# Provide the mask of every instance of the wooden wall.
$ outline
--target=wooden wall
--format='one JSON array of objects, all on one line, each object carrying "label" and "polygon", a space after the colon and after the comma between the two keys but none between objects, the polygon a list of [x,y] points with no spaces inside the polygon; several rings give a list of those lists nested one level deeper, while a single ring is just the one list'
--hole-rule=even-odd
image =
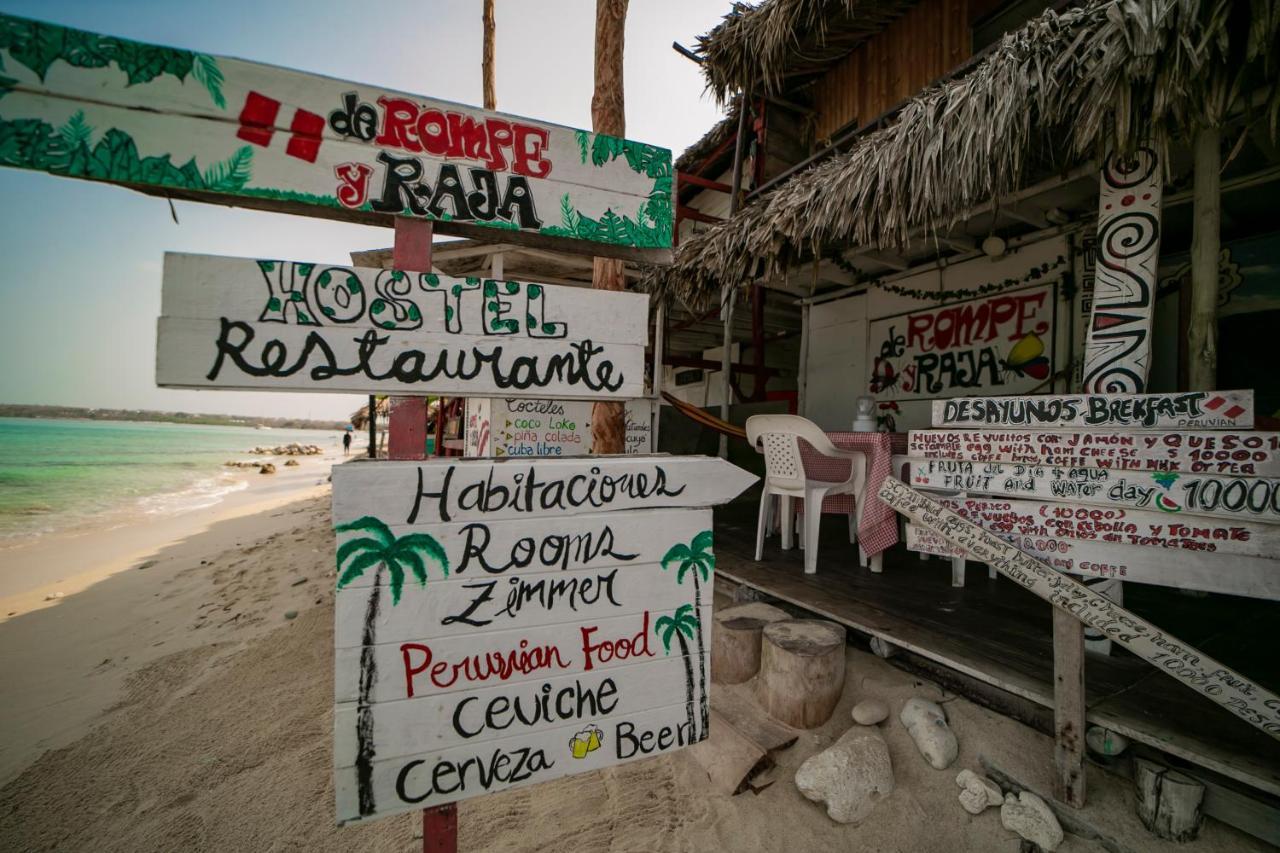
[{"label": "wooden wall", "polygon": [[871,121],[963,62],[971,56],[970,5],[981,0],[923,0],[887,28],[857,48],[814,85],[814,101],[817,112],[816,137],[819,144],[847,125],[854,123],[860,125]]}]

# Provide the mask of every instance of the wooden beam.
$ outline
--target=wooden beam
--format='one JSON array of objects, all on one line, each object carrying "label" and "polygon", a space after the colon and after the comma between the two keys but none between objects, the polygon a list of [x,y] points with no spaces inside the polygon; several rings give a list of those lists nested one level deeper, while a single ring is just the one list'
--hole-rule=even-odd
[{"label": "wooden beam", "polygon": [[703,177],[693,173],[680,171],[676,173],[678,184],[684,184],[697,186],[703,188],[725,193],[732,193],[732,186]]},{"label": "wooden beam", "polygon": [[[711,371],[723,371],[725,365],[719,361],[692,356],[668,355],[664,359],[663,363],[670,366],[699,368]],[[732,371],[753,373],[757,370],[754,364],[746,364],[735,362],[729,362],[728,366]],[[781,376],[783,372],[779,368],[764,367],[763,372],[768,377]]]},{"label": "wooden beam", "polygon": [[716,224],[725,221],[722,218],[713,216],[697,209],[689,207],[681,203],[677,203],[677,219],[690,219],[701,222],[712,224]]},{"label": "wooden beam", "polygon": [[1191,307],[1187,335],[1188,357],[1188,385],[1191,390],[1213,390],[1217,382],[1217,308],[1219,280],[1220,222],[1221,206],[1220,167],[1220,132],[1215,128],[1202,128],[1196,132],[1194,143],[1193,230],[1191,250]]},{"label": "wooden beam", "polygon": [[1058,608],[1053,608],[1054,691],[1055,709],[1055,762],[1054,795],[1057,800],[1076,809],[1085,805],[1085,693],[1083,625],[1072,615]]}]

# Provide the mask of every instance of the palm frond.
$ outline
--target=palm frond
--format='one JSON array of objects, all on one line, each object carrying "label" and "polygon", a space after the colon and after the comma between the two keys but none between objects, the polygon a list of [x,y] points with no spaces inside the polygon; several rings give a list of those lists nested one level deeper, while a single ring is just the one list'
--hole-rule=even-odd
[{"label": "palm frond", "polygon": [[390,577],[389,584],[391,592],[393,605],[398,604],[402,591],[405,579],[403,569],[399,562],[393,557],[387,556],[383,561],[388,571]]},{"label": "palm frond", "polygon": [[669,616],[662,616],[657,619],[655,623],[655,630],[662,642],[666,653],[670,653],[670,645],[673,634],[676,629],[676,622]]},{"label": "palm frond", "polygon": [[713,530],[709,529],[701,532],[694,537],[690,547],[693,552],[705,552],[712,549],[714,538]]},{"label": "palm frond", "polygon": [[368,551],[355,557],[339,577],[337,587],[342,588],[363,575],[367,569],[383,561],[383,554],[381,550]]},{"label": "palm frond", "polygon": [[251,176],[251,168],[253,153],[249,146],[242,146],[228,158],[213,164],[206,169],[202,176],[207,188],[214,191],[233,192],[244,188]]},{"label": "palm frond", "polygon": [[214,103],[221,109],[226,109],[226,102],[222,90],[224,77],[214,58],[205,54],[196,54],[192,68],[193,77],[205,87]]},{"label": "palm frond", "polygon": [[419,553],[412,549],[402,549],[398,548],[392,550],[392,558],[406,565],[421,587],[425,587],[427,579],[426,567]]},{"label": "palm frond", "polygon": [[356,520],[335,526],[335,530],[339,532],[358,531],[366,531],[374,533],[385,547],[393,543],[394,537],[390,529],[384,522],[373,516],[364,516]]},{"label": "palm frond", "polygon": [[688,546],[682,543],[673,546],[665,553],[660,562],[665,570],[673,563],[688,561],[692,555]]},{"label": "palm frond", "polygon": [[381,542],[369,537],[361,537],[346,541],[338,548],[336,560],[337,567],[341,568],[344,562],[355,553],[362,550],[380,550],[383,546]]},{"label": "palm frond", "polygon": [[435,538],[427,534],[409,534],[397,540],[394,553],[398,556],[406,552],[420,552],[436,563],[444,576],[448,577],[450,569],[447,553]]}]

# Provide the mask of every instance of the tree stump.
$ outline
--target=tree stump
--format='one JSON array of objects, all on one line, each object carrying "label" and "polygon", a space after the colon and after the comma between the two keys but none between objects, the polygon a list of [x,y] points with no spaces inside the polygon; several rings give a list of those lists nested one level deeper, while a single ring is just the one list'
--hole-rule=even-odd
[{"label": "tree stump", "polygon": [[765,626],[773,622],[789,619],[789,614],[779,608],[760,602],[726,608],[715,613],[711,652],[712,683],[733,684],[745,682],[755,675],[760,666],[762,632]]},{"label": "tree stump", "polygon": [[1188,776],[1144,759],[1134,758],[1134,781],[1137,798],[1137,812],[1144,826],[1160,838],[1180,842],[1196,839],[1203,820],[1202,805],[1205,786]]},{"label": "tree stump", "polygon": [[771,623],[764,628],[759,675],[754,684],[755,696],[762,707],[775,719],[797,728],[813,728],[823,724],[830,718],[841,695],[845,677],[845,627],[829,621],[790,619]]}]

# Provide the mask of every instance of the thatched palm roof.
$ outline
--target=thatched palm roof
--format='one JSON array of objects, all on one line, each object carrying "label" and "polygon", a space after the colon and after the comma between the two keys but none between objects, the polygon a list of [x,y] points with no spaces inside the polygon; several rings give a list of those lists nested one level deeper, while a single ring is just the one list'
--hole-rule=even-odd
[{"label": "thatched palm roof", "polygon": [[699,54],[709,90],[723,103],[735,92],[761,89],[770,94],[780,94],[784,88],[784,76],[818,72],[847,54],[859,43],[885,27],[914,4],[915,0],[766,0],[755,6],[737,1],[722,22],[705,35],[698,37],[695,52]]},{"label": "thatched palm roof", "polygon": [[906,245],[912,230],[950,228],[964,212],[1017,190],[1035,169],[1063,169],[1093,157],[1110,144],[1127,154],[1146,138],[1165,154],[1171,141],[1204,124],[1219,125],[1253,93],[1265,92],[1266,106],[1248,117],[1267,121],[1274,138],[1280,103],[1275,46],[1280,35],[1280,0],[1097,0],[1063,13],[1046,12],[1003,40],[964,76],[927,89],[903,108],[894,124],[863,136],[853,147],[803,171],[738,214],[681,244],[671,267],[655,271],[646,285],[665,296],[672,293],[692,307],[705,306],[723,285],[742,285],[760,275],[777,275],[801,259],[833,247]]}]

